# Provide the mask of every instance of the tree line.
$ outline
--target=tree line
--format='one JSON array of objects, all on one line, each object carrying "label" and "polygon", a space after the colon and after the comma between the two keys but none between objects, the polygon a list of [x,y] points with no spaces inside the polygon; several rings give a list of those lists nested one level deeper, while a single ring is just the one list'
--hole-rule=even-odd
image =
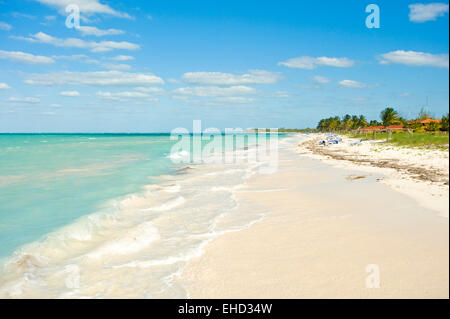
[{"label": "tree line", "polygon": [[448,113],[441,118],[441,123],[433,122],[424,125],[418,122],[413,122],[419,120],[424,120],[432,118],[432,115],[424,109],[421,110],[416,118],[407,120],[403,117],[393,108],[387,106],[380,114],[380,121],[376,120],[368,121],[364,115],[346,115],[342,117],[336,116],[327,118],[320,120],[317,126],[317,130],[322,131],[348,131],[366,127],[386,126],[395,125],[402,125],[406,128],[411,128],[417,131],[425,130],[426,131],[449,131],[449,115]]}]

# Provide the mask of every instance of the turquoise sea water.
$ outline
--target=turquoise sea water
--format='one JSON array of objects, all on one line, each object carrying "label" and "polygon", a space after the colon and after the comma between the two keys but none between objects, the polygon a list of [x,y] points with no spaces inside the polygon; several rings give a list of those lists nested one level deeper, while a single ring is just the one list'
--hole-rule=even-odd
[{"label": "turquoise sea water", "polygon": [[[249,204],[237,201],[237,195],[250,177],[272,167],[273,158],[262,155],[261,151],[275,140],[240,136],[223,142],[219,152],[206,152],[201,163],[177,163],[173,160],[185,157],[187,153],[193,157],[194,145],[202,145],[201,149],[212,151],[222,140],[214,138],[193,142],[192,136],[188,134],[191,143],[188,152],[174,147],[179,141],[171,139],[169,134],[0,134],[0,298],[149,298],[188,297],[188,292],[176,279],[188,260],[201,254],[205,245],[217,236],[227,232],[242,229],[261,219],[266,212]],[[229,155],[233,155],[233,162],[222,161]]]},{"label": "turquoise sea water", "polygon": [[152,177],[173,172],[175,166],[167,157],[174,142],[170,140],[169,134],[107,134],[57,135],[35,134],[31,135],[13,134],[1,134],[0,142],[0,258],[6,256],[19,246],[38,239],[45,234],[71,222],[80,216],[95,212],[107,200],[138,191],[143,185],[152,183]]}]

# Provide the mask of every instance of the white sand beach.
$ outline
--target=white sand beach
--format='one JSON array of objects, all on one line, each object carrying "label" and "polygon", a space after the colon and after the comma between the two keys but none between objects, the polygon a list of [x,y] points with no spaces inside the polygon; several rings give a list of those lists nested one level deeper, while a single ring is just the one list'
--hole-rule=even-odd
[{"label": "white sand beach", "polygon": [[[269,211],[262,220],[247,229],[220,236],[207,245],[203,255],[190,261],[179,279],[186,288],[190,298],[449,298],[449,227],[448,212],[448,182],[442,181],[420,181],[394,168],[381,168],[339,159],[331,159],[323,154],[317,154],[303,146],[280,152],[280,164],[278,172],[270,175],[256,175],[236,194],[243,213],[251,207]],[[446,171],[448,178],[448,153],[444,152],[422,157],[409,155],[408,151],[391,148],[376,153],[373,159],[396,158],[401,165],[422,165]],[[346,140],[337,150],[355,151],[360,156],[372,156],[371,146],[351,147]],[[367,284],[374,268],[379,270],[379,289]],[[399,187],[408,189],[398,192]]]},{"label": "white sand beach", "polygon": [[[449,299],[450,121],[449,1],[158,1],[78,0],[0,0],[0,299],[146,299],[166,316],[217,317],[255,315],[276,316],[289,309],[300,310],[303,302],[289,301],[283,310],[270,299],[386,299]],[[257,303],[244,300],[267,299]]]},{"label": "white sand beach", "polygon": [[385,175],[379,181],[408,196],[424,207],[437,211],[444,217],[449,217],[449,152],[435,149],[412,148],[395,146],[383,141],[360,141],[359,139],[343,137],[341,143],[325,147],[317,145],[317,141],[324,138],[325,134],[312,134],[308,140],[299,144],[297,150],[299,154],[308,156],[323,161],[336,167],[347,168],[357,168],[370,173],[377,173]]}]

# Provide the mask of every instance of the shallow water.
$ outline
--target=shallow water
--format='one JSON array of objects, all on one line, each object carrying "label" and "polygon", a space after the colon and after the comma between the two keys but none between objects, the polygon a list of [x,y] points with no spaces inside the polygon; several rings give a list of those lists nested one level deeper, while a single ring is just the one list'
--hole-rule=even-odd
[{"label": "shallow water", "polygon": [[175,166],[165,156],[173,143],[167,135],[138,136],[102,135],[0,135],[0,243],[0,257],[5,257],[21,245],[38,239],[43,235],[73,221],[78,217],[94,212],[110,199],[139,191],[142,186],[151,182],[149,178],[172,172]]},{"label": "shallow water", "polygon": [[209,241],[222,233],[244,228],[259,220],[264,215],[264,211],[249,208],[236,200],[234,193],[251,176],[258,173],[262,162],[248,155],[257,151],[248,143],[225,151],[250,158],[239,163],[223,164],[174,164],[171,160],[174,156],[170,151],[175,142],[166,134],[136,135],[0,135],[0,253],[3,258],[3,268],[0,274],[0,297],[25,298],[29,297],[54,298],[100,298],[133,297],[139,298],[186,297],[188,293],[174,280],[188,259],[202,254],[202,249]]}]

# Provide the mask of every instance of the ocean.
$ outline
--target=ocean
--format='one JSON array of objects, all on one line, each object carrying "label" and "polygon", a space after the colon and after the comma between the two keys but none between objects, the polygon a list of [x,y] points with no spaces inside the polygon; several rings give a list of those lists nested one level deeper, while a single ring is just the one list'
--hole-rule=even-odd
[{"label": "ocean", "polygon": [[[264,216],[264,211],[247,208],[236,200],[235,193],[252,175],[257,173],[263,163],[248,155],[257,152],[258,140],[237,139],[231,148],[224,147],[222,155],[230,152],[247,160],[227,164],[220,161],[212,161],[208,164],[174,163],[173,159],[187,154],[170,152],[177,141],[171,140],[169,134],[0,134],[0,297],[13,298],[159,298],[188,297],[188,293],[176,280],[184,265],[189,259],[200,255],[204,246],[217,235],[247,227]],[[203,147],[209,142],[201,141]]]}]

